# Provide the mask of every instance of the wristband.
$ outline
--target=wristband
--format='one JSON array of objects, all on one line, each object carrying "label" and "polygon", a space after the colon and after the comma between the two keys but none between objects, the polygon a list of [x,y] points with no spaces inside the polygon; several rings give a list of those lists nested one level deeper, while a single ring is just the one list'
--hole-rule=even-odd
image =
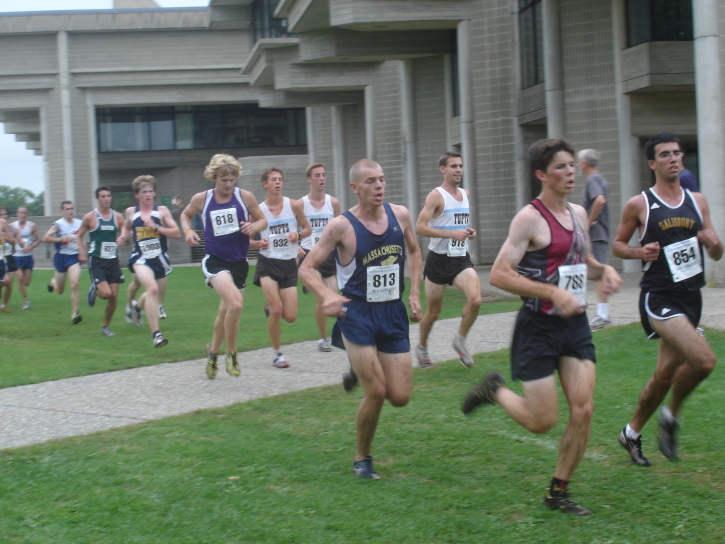
[{"label": "wristband", "polygon": [[301,238],[300,232],[298,230],[297,232],[297,240],[299,241]]},{"label": "wristband", "polygon": [[192,228],[190,228],[186,230],[184,234],[186,235],[189,231],[194,231],[194,229]]}]

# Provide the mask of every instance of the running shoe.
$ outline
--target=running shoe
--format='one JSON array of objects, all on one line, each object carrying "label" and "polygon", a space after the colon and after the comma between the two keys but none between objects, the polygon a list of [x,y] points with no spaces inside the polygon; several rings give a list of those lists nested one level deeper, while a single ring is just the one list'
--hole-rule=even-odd
[{"label": "running shoe", "polygon": [[164,346],[168,344],[168,341],[163,335],[160,331],[156,331],[153,335],[153,343],[154,347],[160,347]]},{"label": "running shoe", "polygon": [[264,309],[264,313],[267,318],[269,318],[270,314],[269,307],[268,303],[265,303]]},{"label": "running shoe", "polygon": [[89,307],[93,307],[95,304],[96,299],[97,295],[97,290],[94,282],[92,280],[89,290],[87,294],[87,303]]},{"label": "running shoe", "polygon": [[115,336],[115,333],[107,326],[102,326],[101,329],[101,334],[105,336]]},{"label": "running shoe", "polygon": [[53,293],[55,288],[54,289],[53,280],[51,280],[47,285],[47,289],[49,293]]},{"label": "running shoe", "polygon": [[81,322],[83,318],[82,317],[78,312],[74,312],[76,313],[72,314],[71,324],[73,325],[77,324]]},{"label": "running shoe", "polygon": [[238,352],[229,352],[226,356],[226,369],[228,374],[232,376],[239,377],[241,372],[238,362]]},{"label": "running shoe", "polygon": [[330,352],[332,351],[332,347],[331,342],[329,338],[323,338],[318,341],[318,348],[320,352]]},{"label": "running shoe", "polygon": [[498,371],[491,371],[485,376],[481,382],[474,386],[464,398],[462,405],[462,412],[467,415],[480,406],[480,405],[491,404],[495,402],[494,396],[498,388],[505,385],[505,379]]},{"label": "running shoe", "polygon": [[564,490],[552,496],[550,489],[547,489],[545,494],[544,501],[545,506],[553,510],[558,510],[564,513],[573,514],[579,516],[586,516],[591,514],[590,510],[578,504],[574,501],[566,490]]},{"label": "running shoe", "polygon": [[678,461],[677,441],[676,436],[679,424],[676,420],[665,417],[661,409],[659,415],[659,426],[658,443],[660,452],[670,461]]},{"label": "running shoe", "polygon": [[621,432],[618,439],[619,444],[626,450],[629,452],[632,462],[637,465],[642,466],[650,466],[651,462],[645,457],[642,451],[641,436],[636,439],[633,439],[627,436],[626,431],[626,425]]},{"label": "running shoe", "polygon": [[164,307],[163,305],[159,305],[158,308],[158,313],[159,319],[166,319],[167,317],[166,313],[165,312]]},{"label": "running shoe", "polygon": [[352,469],[356,476],[361,477],[359,478],[373,479],[377,480],[381,478],[379,474],[375,470],[373,464],[373,458],[369,454],[366,458],[353,464]]},{"label": "running shoe", "polygon": [[125,319],[128,324],[134,324],[132,311],[127,307],[127,309],[125,311]]},{"label": "running shoe", "polygon": [[143,325],[143,312],[138,306],[137,301],[133,300],[132,303],[131,311],[133,324],[137,327],[141,328]]},{"label": "running shoe", "polygon": [[29,309],[31,308],[31,304],[30,301],[26,301],[23,305],[22,308],[24,310]]},{"label": "running shoe", "polygon": [[211,380],[215,379],[218,369],[217,362],[218,354],[211,353],[211,344],[207,344],[206,348],[207,362],[206,369],[206,373],[207,377]]},{"label": "running shoe", "polygon": [[599,330],[611,326],[611,319],[605,318],[598,315],[595,315],[589,323],[590,330]]},{"label": "running shoe", "polygon": [[344,390],[348,393],[352,392],[355,387],[359,384],[359,380],[357,376],[351,367],[348,372],[343,375],[342,383]]},{"label": "running shoe", "polygon": [[303,294],[308,294],[310,292],[308,288],[303,283],[302,290]]},{"label": "running shoe", "polygon": [[436,367],[432,362],[428,353],[426,347],[419,345],[416,348],[416,355],[418,362],[419,368],[426,369],[432,369]]},{"label": "running shoe", "polygon": [[0,312],[5,313],[11,313],[11,312],[7,307],[6,305],[0,305]]},{"label": "running shoe", "polygon": [[286,360],[283,354],[279,353],[278,354],[271,365],[277,368],[288,368],[289,364]]},{"label": "running shoe", "polygon": [[465,339],[460,336],[461,335],[456,334],[453,338],[452,342],[452,346],[454,350],[458,353],[461,363],[466,367],[470,368],[474,366],[474,361],[465,343]]}]

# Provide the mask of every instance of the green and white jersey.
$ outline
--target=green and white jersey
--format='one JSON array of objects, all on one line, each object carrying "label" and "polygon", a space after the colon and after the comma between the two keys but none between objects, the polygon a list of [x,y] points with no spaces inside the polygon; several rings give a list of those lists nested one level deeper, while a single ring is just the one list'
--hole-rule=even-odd
[{"label": "green and white jersey", "polygon": [[116,212],[111,208],[110,218],[107,220],[103,218],[98,209],[94,209],[97,219],[97,224],[96,228],[89,232],[90,239],[89,256],[107,259],[112,259],[117,257],[117,247],[116,240],[118,236],[118,226],[116,220]]}]

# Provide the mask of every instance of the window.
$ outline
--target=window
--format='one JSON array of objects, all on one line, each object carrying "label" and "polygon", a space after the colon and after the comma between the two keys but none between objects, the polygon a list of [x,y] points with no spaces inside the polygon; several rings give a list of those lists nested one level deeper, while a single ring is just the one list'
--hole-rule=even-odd
[{"label": "window", "polygon": [[541,0],[519,0],[519,27],[522,77],[522,88],[528,88],[544,81],[543,40],[542,6]]},{"label": "window", "polygon": [[120,108],[97,108],[98,140],[99,152],[157,151],[168,150],[306,146],[305,110],[301,108],[287,109],[264,109],[252,104],[232,105]]},{"label": "window", "polygon": [[454,117],[459,116],[460,114],[460,86],[458,60],[457,33],[454,29],[451,33],[451,80],[452,112]]},{"label": "window", "polygon": [[280,0],[253,0],[251,7],[251,37],[253,46],[259,39],[266,38],[278,38],[292,36],[287,31],[287,19],[273,18],[273,14]]},{"label": "window", "polygon": [[692,41],[693,35],[692,0],[626,0],[627,40],[627,47],[632,47],[639,44],[652,41]]}]

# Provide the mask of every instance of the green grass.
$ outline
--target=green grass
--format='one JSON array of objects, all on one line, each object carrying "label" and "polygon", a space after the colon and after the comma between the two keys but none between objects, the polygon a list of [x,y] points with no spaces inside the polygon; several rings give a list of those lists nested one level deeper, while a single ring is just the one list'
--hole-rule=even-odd
[{"label": "green grass", "polygon": [[[159,323],[170,344],[160,349],[153,349],[149,327],[137,328],[125,322],[123,312],[125,307],[126,285],[121,286],[118,307],[111,325],[117,336],[108,338],[100,335],[100,327],[106,302],[98,299],[94,309],[86,306],[85,297],[90,284],[87,272],[83,272],[81,284],[81,311],[84,321],[76,326],[70,326],[70,306],[68,292],[60,296],[46,292],[46,285],[51,277],[51,271],[36,270],[29,292],[32,308],[24,311],[19,309],[23,302],[15,286],[10,302],[11,314],[0,314],[0,337],[4,361],[14,361],[18,364],[0,364],[0,388],[122,369],[200,358],[204,356],[204,346],[211,340],[212,325],[218,309],[218,295],[203,284],[203,276],[198,266],[176,268],[170,277],[165,306],[169,318]],[[252,266],[245,294],[245,307],[242,317],[238,347],[240,351],[269,347],[266,320],[262,312],[264,301],[261,290],[252,284],[254,270]],[[314,296],[302,294],[300,285],[298,319],[294,324],[283,324],[282,340],[284,344],[316,339],[318,334],[313,320]],[[466,299],[456,289],[448,289],[440,318],[458,317]],[[504,297],[482,306],[481,314],[512,311],[521,305],[514,298]]]},{"label": "green grass", "polygon": [[[540,503],[556,462],[556,448],[566,417],[547,435],[533,436],[516,425],[496,406],[483,408],[467,419],[460,414],[459,401],[470,385],[491,368],[507,369],[507,351],[479,355],[473,372],[454,361],[429,372],[416,370],[413,398],[405,409],[384,408],[373,449],[382,481],[357,480],[350,471],[354,448],[354,419],[361,392],[345,395],[340,386],[319,388],[90,435],[0,452],[2,483],[0,490],[0,540],[4,543],[321,543],[563,543],[592,544],[725,542],[724,411],[725,380],[718,370],[696,390],[686,405],[681,436],[681,462],[669,463],[655,450],[655,421],[644,427],[644,447],[654,466],[635,467],[617,443],[617,435],[630,416],[640,391],[653,369],[657,343],[647,341],[637,324],[596,333],[598,382],[591,444],[571,487],[577,499],[594,512],[590,518],[576,518],[547,510]],[[725,351],[725,333],[708,330],[708,338],[721,359]]]}]

